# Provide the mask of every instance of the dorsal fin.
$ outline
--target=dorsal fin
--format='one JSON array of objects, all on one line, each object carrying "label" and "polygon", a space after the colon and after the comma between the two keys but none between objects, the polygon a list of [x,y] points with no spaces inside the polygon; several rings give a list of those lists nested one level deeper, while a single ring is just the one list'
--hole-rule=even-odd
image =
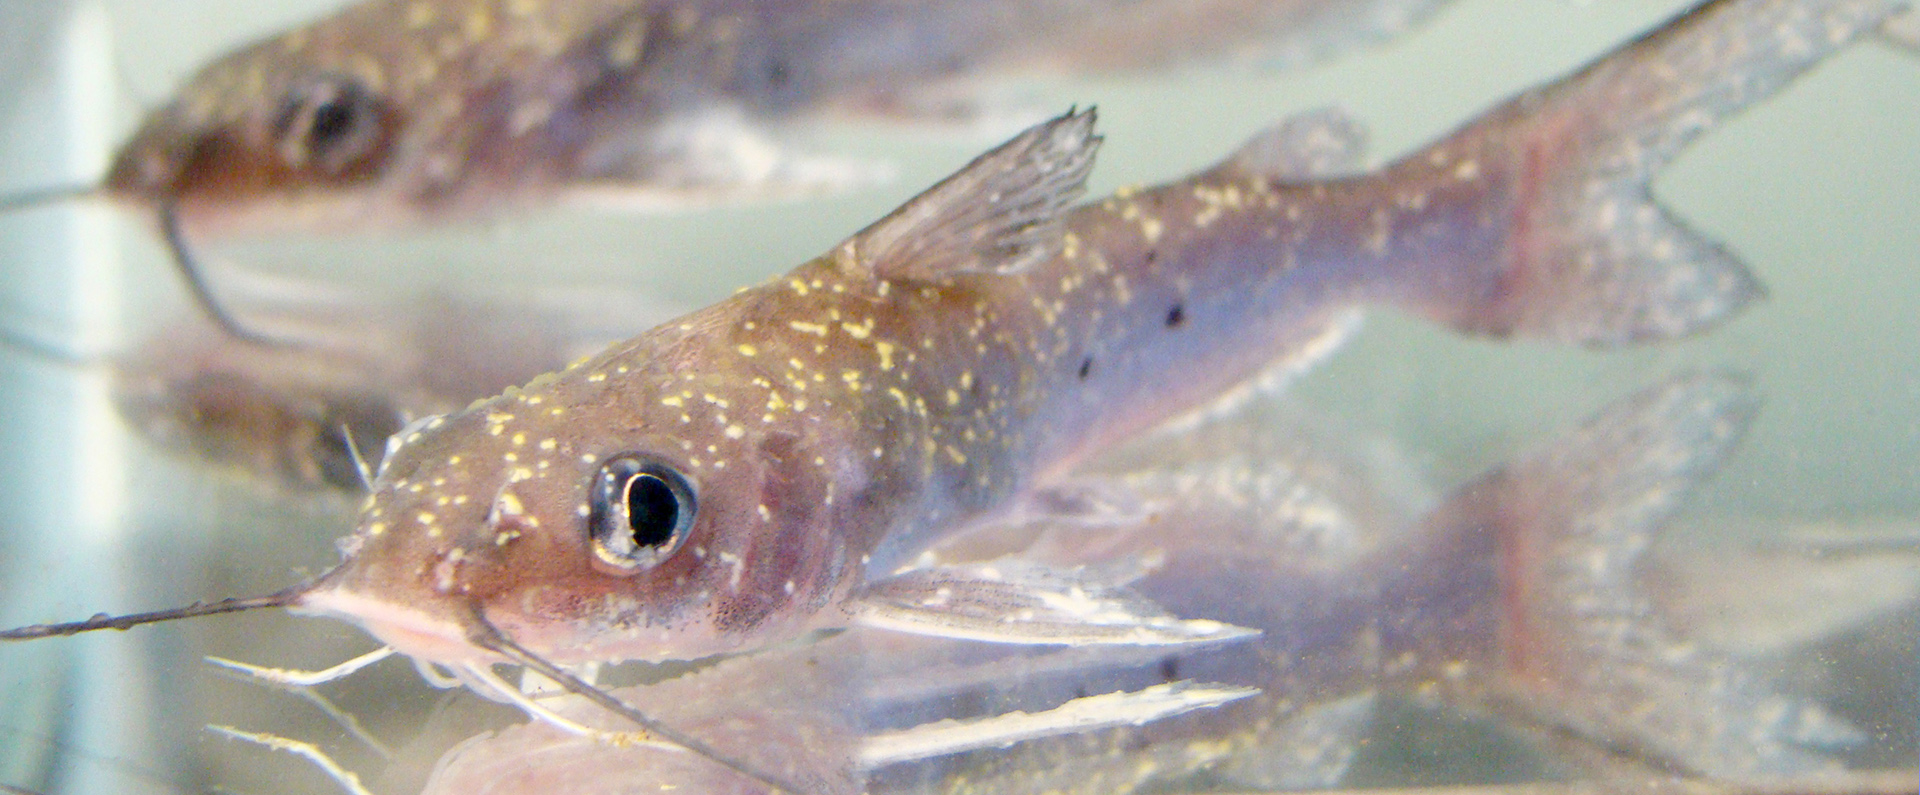
[{"label": "dorsal fin", "polygon": [[1363,124],[1338,107],[1328,107],[1295,114],[1254,136],[1220,166],[1224,169],[1235,169],[1244,174],[1288,181],[1297,181],[1351,174],[1359,169],[1365,152],[1367,132]]},{"label": "dorsal fin", "polygon": [[843,264],[871,267],[880,279],[933,280],[965,273],[1012,273],[1055,255],[1062,245],[1062,214],[1082,192],[1101,138],[1094,134],[1095,110],[1073,111],[1033,127],[977,159],[848,240],[836,254]]}]

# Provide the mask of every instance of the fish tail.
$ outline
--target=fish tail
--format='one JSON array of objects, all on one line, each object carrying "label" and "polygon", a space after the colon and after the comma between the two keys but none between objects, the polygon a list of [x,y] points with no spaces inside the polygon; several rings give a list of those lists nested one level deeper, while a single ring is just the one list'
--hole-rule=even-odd
[{"label": "fish tail", "polygon": [[1429,184],[1482,185],[1488,189],[1479,222],[1502,232],[1493,261],[1462,264],[1476,273],[1439,274],[1438,288],[1408,298],[1414,309],[1463,330],[1499,336],[1518,335],[1603,346],[1679,337],[1713,326],[1764,294],[1761,284],[1734,255],[1669,213],[1650,194],[1650,180],[1688,144],[1727,117],[1769,96],[1903,7],[1901,0],[1713,0],[1692,10],[1564,79],[1520,95],[1469,126],[1395,166],[1391,173],[1419,172]]},{"label": "fish tail", "polygon": [[1765,678],[1725,655],[1695,646],[1670,632],[1637,586],[1639,560],[1653,537],[1699,483],[1721,467],[1752,419],[1759,403],[1748,382],[1736,376],[1704,374],[1679,377],[1610,405],[1573,432],[1527,458],[1492,472],[1464,488],[1436,514],[1433,537],[1477,538],[1482,551],[1480,569],[1495,593],[1481,629],[1498,637],[1497,659],[1490,661],[1492,701],[1617,749],[1710,776],[1734,779],[1822,773],[1835,765],[1816,749],[1856,741],[1852,728],[1812,703],[1780,692]]}]

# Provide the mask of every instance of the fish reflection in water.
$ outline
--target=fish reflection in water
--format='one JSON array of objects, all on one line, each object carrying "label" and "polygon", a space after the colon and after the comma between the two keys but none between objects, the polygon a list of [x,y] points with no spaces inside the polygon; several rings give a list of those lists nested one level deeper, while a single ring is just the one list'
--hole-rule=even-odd
[{"label": "fish reflection in water", "polygon": [[[1423,516],[1401,473],[1282,407],[1264,404],[1182,434],[1148,439],[1090,465],[1050,495],[1057,508],[1037,526],[990,527],[942,552],[943,564],[985,554],[982,565],[1084,566],[1183,615],[1216,616],[1264,631],[1259,638],[1180,652],[1107,648],[1017,650],[855,629],[819,643],[736,658],[626,695],[770,769],[853,778],[824,792],[1114,793],[1170,785],[1262,790],[1337,786],[1373,734],[1376,702],[1397,697],[1474,709],[1477,714],[1573,728],[1591,741],[1686,769],[1765,784],[1839,770],[1819,749],[1861,742],[1852,729],[1808,701],[1787,694],[1753,666],[1674,635],[1640,587],[1642,553],[1691,490],[1733,451],[1757,403],[1742,379],[1686,375],[1616,403],[1574,431],[1456,490]],[[533,723],[472,738],[441,759],[425,793],[572,793],[761,792],[761,787],[690,755],[644,746],[615,747]],[[1200,681],[1262,688],[1258,695],[1129,726],[1063,732],[1016,744],[901,759],[892,751],[915,736],[988,727],[1008,714],[1042,716],[1097,695]]]},{"label": "fish reflection in water", "polygon": [[295,228],[361,228],[450,219],[584,190],[671,201],[816,191],[859,182],[872,170],[853,163],[796,155],[770,134],[793,122],[834,113],[934,118],[972,115],[973,78],[1006,73],[1099,73],[1241,57],[1278,65],[1306,61],[1407,27],[1440,0],[1039,0],[920,3],[874,0],[370,0],[225,56],[204,68],[148,119],[116,156],[104,188],[119,199],[172,214],[193,235]]},{"label": "fish reflection in water", "polygon": [[611,290],[533,289],[512,294],[438,289],[414,295],[385,297],[304,281],[236,273],[227,283],[229,298],[249,325],[279,342],[269,346],[234,337],[212,323],[191,320],[171,323],[113,360],[115,404],[132,430],[160,447],[288,493],[333,492],[356,495],[365,491],[368,469],[383,454],[387,439],[413,420],[457,410],[673,316],[674,311],[655,301]]}]

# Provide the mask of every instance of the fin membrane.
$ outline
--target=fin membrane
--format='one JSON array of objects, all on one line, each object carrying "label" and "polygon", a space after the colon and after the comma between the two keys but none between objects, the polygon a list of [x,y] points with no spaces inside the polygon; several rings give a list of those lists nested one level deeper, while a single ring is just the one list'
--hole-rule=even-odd
[{"label": "fin membrane", "polygon": [[990,642],[1076,646],[1091,645],[1182,645],[1215,643],[1253,637],[1258,632],[1214,620],[1174,618],[1152,602],[1122,588],[1110,587],[1075,573],[1012,559],[987,563],[933,567],[911,570],[871,585],[861,597],[858,621],[866,626],[923,635]]},{"label": "fin membrane", "polygon": [[1516,97],[1454,136],[1393,166],[1388,173],[1438,186],[1453,181],[1505,186],[1506,203],[1486,210],[1506,232],[1503,253],[1486,273],[1426,285],[1427,294],[1405,293],[1402,302],[1455,328],[1493,335],[1517,334],[1602,347],[1682,336],[1716,325],[1763,295],[1761,284],[1725,248],[1690,229],[1653,200],[1649,181],[1687,145],[1721,121],[1781,90],[1789,81],[1876,27],[1902,5],[1894,0],[1718,0],[1704,4],[1567,78]]},{"label": "fin membrane", "polygon": [[848,265],[865,264],[883,279],[933,280],[965,273],[1011,273],[1054,256],[1063,244],[1063,214],[1083,192],[1100,140],[1094,132],[1095,114],[1092,109],[1067,114],[1035,126],[985,154],[848,240],[835,255]]},{"label": "fin membrane", "polygon": [[1673,636],[1638,587],[1639,564],[1653,536],[1697,486],[1723,464],[1752,419],[1759,403],[1745,380],[1721,375],[1682,376],[1614,404],[1557,444],[1471,484],[1437,513],[1446,522],[1475,522],[1497,539],[1501,606],[1499,619],[1506,691],[1523,710],[1592,739],[1714,777],[1740,779],[1827,772],[1836,766],[1811,748],[1853,740],[1852,730],[1815,705],[1777,692],[1770,683],[1733,659]]}]

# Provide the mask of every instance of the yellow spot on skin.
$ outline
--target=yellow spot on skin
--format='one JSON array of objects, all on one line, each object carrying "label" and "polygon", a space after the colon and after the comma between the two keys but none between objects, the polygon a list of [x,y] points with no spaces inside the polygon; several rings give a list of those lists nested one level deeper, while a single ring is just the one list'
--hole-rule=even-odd
[{"label": "yellow spot on skin", "polygon": [[1139,220],[1143,237],[1148,244],[1156,243],[1164,231],[1164,226],[1158,219],[1151,217],[1144,217]]},{"label": "yellow spot on skin", "polygon": [[516,446],[523,446],[526,442],[527,436],[523,433],[516,432],[511,438],[511,443]]},{"label": "yellow spot on skin", "polygon": [[740,439],[745,435],[745,431],[743,427],[737,424],[727,426],[724,432],[727,437],[731,439]]},{"label": "yellow spot on skin", "polygon": [[409,7],[407,17],[407,25],[412,29],[416,30],[426,27],[434,21],[435,9],[429,2],[417,2]]},{"label": "yellow spot on skin", "polygon": [[946,393],[947,406],[956,406],[960,400],[960,395],[956,390],[948,389]]},{"label": "yellow spot on skin", "polygon": [[795,330],[824,337],[828,332],[826,325],[799,321],[790,321],[789,326]]},{"label": "yellow spot on skin", "polygon": [[1455,169],[1454,174],[1455,178],[1462,181],[1469,181],[1478,177],[1479,173],[1479,166],[1477,160],[1470,159],[1462,161]]},{"label": "yellow spot on skin", "polygon": [[882,341],[875,343],[875,349],[880,359],[880,367],[884,372],[893,369],[893,360],[892,356],[895,346],[890,343]]},{"label": "yellow spot on skin", "polygon": [[539,444],[540,449],[547,451],[552,451],[557,449],[557,440],[553,438],[548,438],[541,441]]},{"label": "yellow spot on skin", "polygon": [[757,511],[763,521],[771,521],[771,513],[769,507],[763,504],[757,505]]},{"label": "yellow spot on skin", "polygon": [[475,5],[465,21],[465,32],[469,40],[477,43],[485,40],[492,32],[492,15],[483,5]]},{"label": "yellow spot on skin", "polygon": [[367,534],[370,536],[379,536],[385,533],[387,526],[384,522],[374,522],[367,525]]},{"label": "yellow spot on skin", "polygon": [[737,347],[737,351],[742,355],[748,357],[753,357],[757,355],[757,348],[750,344],[742,344]]},{"label": "yellow spot on skin", "polygon": [[437,520],[437,516],[430,512],[423,511],[416,514],[416,519],[420,524],[427,525],[433,525]]},{"label": "yellow spot on skin", "polygon": [[805,281],[797,277],[789,279],[789,285],[797,295],[804,296],[808,294],[809,289]]},{"label": "yellow spot on skin", "polygon": [[684,405],[684,401],[679,396],[669,396],[661,399],[661,404],[673,407],[680,407]]},{"label": "yellow spot on skin", "polygon": [[874,322],[870,317],[863,325],[858,325],[851,323],[842,323],[841,326],[844,331],[855,339],[864,340],[871,334]]}]

